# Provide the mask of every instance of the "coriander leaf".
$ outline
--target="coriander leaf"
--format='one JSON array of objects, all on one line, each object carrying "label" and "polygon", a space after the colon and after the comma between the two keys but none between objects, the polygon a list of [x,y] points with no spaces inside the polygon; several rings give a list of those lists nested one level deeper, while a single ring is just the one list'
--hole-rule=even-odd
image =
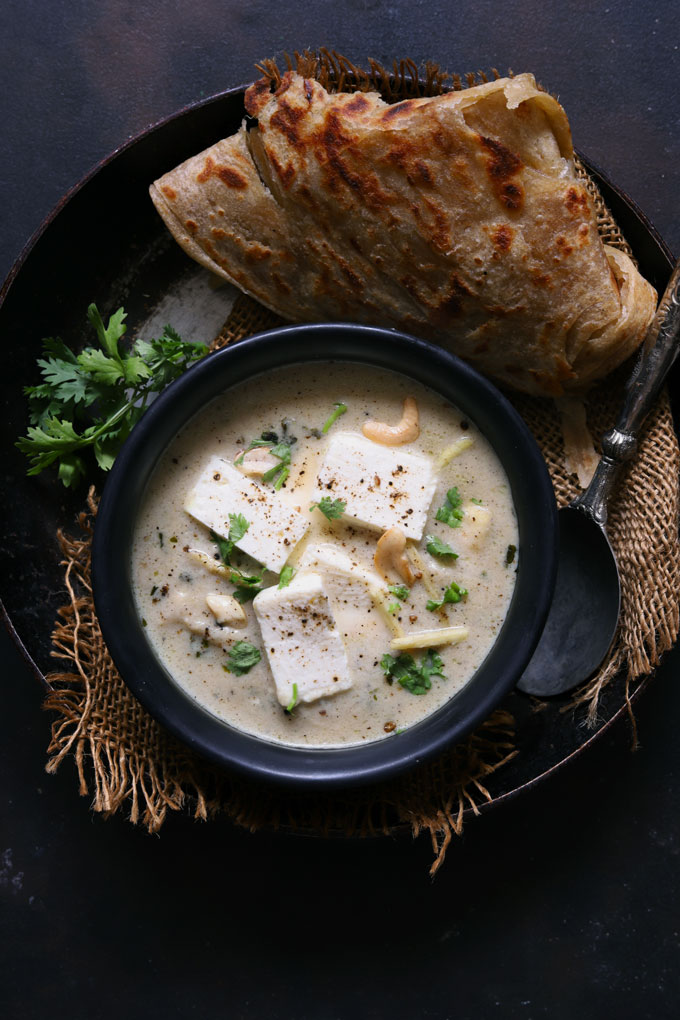
[{"label": "coriander leaf", "polygon": [[118,342],[127,331],[123,321],[127,315],[121,306],[109,319],[108,327],[104,328],[103,321],[96,305],[92,302],[87,311],[88,319],[95,328],[101,346],[108,355],[116,360],[120,360],[118,348]]},{"label": "coriander leaf", "polygon": [[246,518],[241,514],[233,514],[229,514],[230,527],[228,536],[229,540],[233,544],[237,544],[244,536],[249,529],[250,525]]},{"label": "coriander leaf", "polygon": [[238,676],[248,673],[252,667],[258,663],[261,659],[261,651],[247,641],[242,640],[236,642],[229,651],[227,661],[227,666],[228,670]]},{"label": "coriander leaf", "polygon": [[393,615],[395,614],[402,608],[400,602],[396,601],[392,603],[387,607],[387,612]]},{"label": "coriander leaf", "polygon": [[211,540],[217,544],[220,557],[225,565],[230,565],[231,557],[234,547],[244,536],[248,530],[250,525],[243,515],[239,514],[229,514],[229,518],[230,525],[228,535],[226,539],[216,533],[211,529],[209,533]]},{"label": "coriander leaf", "polygon": [[426,549],[431,555],[442,558],[449,557],[457,559],[458,555],[449,545],[440,540],[437,536],[426,535]]},{"label": "coriander leaf", "polygon": [[322,427],[321,431],[324,435],[329,431],[332,426],[347,410],[347,406],[341,402],[335,402],[333,411]]},{"label": "coriander leaf", "polygon": [[333,499],[327,496],[322,498],[319,502],[312,503],[310,507],[310,512],[316,508],[329,520],[339,519],[343,514],[346,508],[346,503],[341,499]]},{"label": "coriander leaf", "polygon": [[398,599],[402,601],[406,601],[410,594],[410,589],[406,585],[400,584],[402,585],[388,585],[388,591]]},{"label": "coriander leaf", "polygon": [[443,663],[438,654],[430,648],[418,664],[410,654],[402,653],[396,658],[388,653],[382,657],[381,664],[384,674],[390,684],[396,679],[403,688],[415,695],[425,695],[431,688],[431,677],[437,675],[446,680],[442,671]]},{"label": "coriander leaf", "polygon": [[263,575],[247,575],[236,568],[230,567],[230,581],[235,584],[246,588],[259,590],[258,586],[262,583]]},{"label": "coriander leaf", "polygon": [[99,350],[90,348],[83,351],[78,357],[78,365],[97,382],[112,385],[124,378],[125,372],[119,360],[114,360]]},{"label": "coriander leaf", "polygon": [[262,588],[243,586],[237,586],[232,593],[234,598],[242,605],[252,600]]},{"label": "coriander leaf", "polygon": [[233,550],[233,544],[226,539],[216,533],[211,529],[209,532],[210,539],[216,544],[217,544],[220,557],[225,564],[229,565],[231,554]]},{"label": "coriander leaf", "polygon": [[289,464],[291,460],[291,448],[288,442],[279,442],[269,450],[270,454],[280,460],[282,464]]},{"label": "coriander leaf", "polygon": [[[187,368],[189,364],[208,353],[203,344],[184,343],[169,326],[159,340],[139,341],[134,344],[134,354],[120,353],[119,342],[126,331],[123,308],[114,313],[105,327],[96,306],[90,305],[87,316],[95,330],[100,347],[86,347],[77,355],[58,338],[46,338],[43,342],[44,357],[37,362],[44,382],[26,388],[31,426],[16,444],[30,459],[29,474],[36,474],[56,462],[59,468],[59,477],[65,485],[73,487],[86,475],[87,464],[76,452],[91,447],[101,469],[108,470],[128,434],[143,414],[151,395],[158,392]],[[95,407],[96,416],[86,410]]]},{"label": "coriander leaf", "polygon": [[66,487],[75,488],[85,473],[85,465],[82,459],[75,454],[61,456],[58,471],[58,477]]},{"label": "coriander leaf", "polygon": [[298,702],[298,685],[295,681],[292,686],[292,696],[288,704],[284,710],[288,713],[292,713],[296,706]]},{"label": "coriander leaf", "polygon": [[280,589],[287,587],[291,582],[296,572],[295,568],[291,565],[286,565],[282,570],[279,578],[278,587]]},{"label": "coriander leaf", "polygon": [[278,492],[288,477],[290,472],[289,467],[283,467],[280,472],[274,484],[274,489]]},{"label": "coriander leaf", "polygon": [[468,590],[459,586],[454,580],[448,587],[447,587],[441,600],[428,600],[426,607],[428,611],[433,611],[439,610],[444,604],[454,604],[459,602],[468,595]]},{"label": "coriander leaf", "polygon": [[453,487],[447,491],[445,502],[437,511],[435,516],[436,520],[445,523],[454,528],[459,527],[464,515],[462,507],[462,498],[459,493],[457,488]]}]

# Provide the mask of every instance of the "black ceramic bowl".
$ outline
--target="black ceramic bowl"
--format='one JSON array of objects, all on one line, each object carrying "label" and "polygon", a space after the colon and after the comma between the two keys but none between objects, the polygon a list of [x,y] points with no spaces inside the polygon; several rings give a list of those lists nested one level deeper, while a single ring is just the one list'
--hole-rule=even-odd
[{"label": "black ceramic bowl", "polygon": [[[517,682],[539,638],[551,598],[556,567],[557,529],[553,490],[543,458],[525,424],[501,393],[478,373],[453,356],[418,339],[394,331],[356,325],[328,324],[284,327],[264,333],[207,356],[156,399],[126,443],[107,482],[97,517],[93,549],[94,599],[104,638],[124,681],[150,713],[189,747],[216,763],[260,779],[304,788],[348,786],[383,780],[420,763],[461,738],[483,721]],[[516,584],[506,619],[489,654],[468,684],[432,716],[395,737],[370,744],[337,749],[310,749],[282,746],[236,730],[209,713],[179,688],[153,651],[136,609],[132,593],[130,555],[136,511],[157,461],[182,426],[225,389],[258,374],[295,363],[332,360],[364,363],[401,372],[443,395],[472,420],[491,443],[508,476],[518,520],[520,552]]]}]

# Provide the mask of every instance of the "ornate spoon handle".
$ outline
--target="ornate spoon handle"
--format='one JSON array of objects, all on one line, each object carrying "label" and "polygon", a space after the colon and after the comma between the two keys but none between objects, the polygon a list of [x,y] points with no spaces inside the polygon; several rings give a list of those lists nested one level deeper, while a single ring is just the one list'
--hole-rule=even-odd
[{"label": "ornate spoon handle", "polygon": [[604,526],[607,516],[607,503],[620,465],[636,452],[638,432],[678,354],[680,329],[680,261],[675,267],[648,331],[637,362],[626,388],[624,403],[616,426],[604,435],[602,441],[603,454],[588,489],[571,504]]}]

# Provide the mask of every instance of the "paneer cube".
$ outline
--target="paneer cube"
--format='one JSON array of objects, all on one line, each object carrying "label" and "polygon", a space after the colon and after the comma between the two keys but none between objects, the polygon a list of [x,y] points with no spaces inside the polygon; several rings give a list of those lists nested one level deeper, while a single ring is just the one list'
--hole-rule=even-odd
[{"label": "paneer cube", "polygon": [[294,697],[293,683],[297,685],[297,700],[307,703],[348,690],[353,684],[346,653],[321,576],[315,573],[299,573],[287,588],[270,587],[259,593],[252,603],[260,627],[264,645],[275,682],[278,700],[286,707]]},{"label": "paneer cube", "polygon": [[298,565],[300,570],[306,569],[322,575],[327,593],[336,602],[346,602],[357,608],[369,610],[373,607],[372,590],[384,588],[384,581],[374,570],[353,562],[348,555],[329,543],[309,544],[300,559]]},{"label": "paneer cube", "polygon": [[310,526],[309,515],[305,516],[286,503],[279,493],[245,476],[229,462],[213,456],[188,496],[183,509],[221,537],[228,537],[230,527],[229,514],[243,514],[250,527],[236,544],[238,548],[272,571],[279,573],[293,550]]},{"label": "paneer cube", "polygon": [[343,500],[346,505],[344,519],[370,529],[383,532],[392,527],[399,527],[409,539],[419,540],[422,536],[428,512],[436,486],[436,473],[430,460],[422,455],[407,453],[400,447],[387,447],[352,433],[337,433],[331,439],[317,479],[315,499],[319,500],[325,496]]}]

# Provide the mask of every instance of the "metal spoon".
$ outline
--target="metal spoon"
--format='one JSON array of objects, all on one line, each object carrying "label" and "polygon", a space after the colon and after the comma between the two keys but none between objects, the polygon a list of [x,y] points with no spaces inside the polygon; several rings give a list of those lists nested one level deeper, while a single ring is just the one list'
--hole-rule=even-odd
[{"label": "metal spoon", "polygon": [[641,353],[626,388],[624,403],[616,427],[605,434],[602,440],[603,454],[588,488],[568,506],[559,511],[559,556],[555,592],[545,627],[535,652],[517,686],[521,691],[544,697],[564,693],[586,680],[603,661],[616,632],[620,607],[620,583],[617,562],[606,533],[607,505],[620,465],[636,453],[638,432],[678,354],[678,336],[680,332],[680,261],[675,268],[644,342]]}]

